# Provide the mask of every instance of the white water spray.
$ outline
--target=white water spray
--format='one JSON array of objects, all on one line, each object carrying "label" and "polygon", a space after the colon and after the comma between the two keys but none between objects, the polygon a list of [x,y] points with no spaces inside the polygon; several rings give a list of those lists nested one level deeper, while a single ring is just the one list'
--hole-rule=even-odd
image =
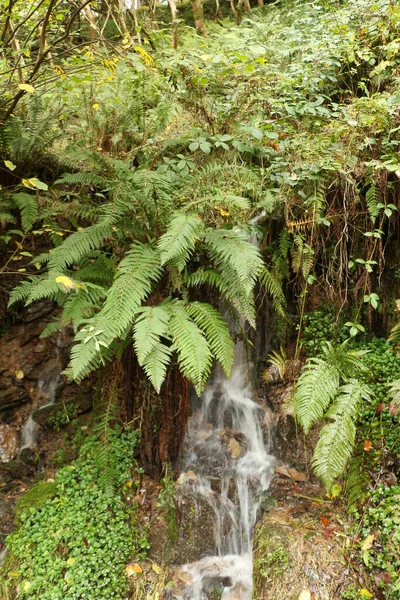
[{"label": "white water spray", "polygon": [[38,385],[37,397],[34,403],[30,414],[22,430],[21,437],[21,443],[20,452],[26,448],[34,448],[37,444],[37,436],[39,425],[33,420],[33,414],[37,409],[42,409],[55,403],[57,388],[59,384],[61,371],[58,359],[54,359],[48,363],[40,375]]},{"label": "white water spray", "polygon": [[194,600],[208,600],[207,587],[212,583],[220,586],[223,600],[247,600],[251,597],[252,581],[252,545],[253,531],[263,493],[268,489],[274,468],[274,457],[269,454],[270,448],[269,430],[265,423],[265,413],[263,407],[253,400],[247,380],[248,371],[243,345],[240,341],[236,346],[234,367],[230,380],[219,374],[201,399],[201,407],[189,421],[188,449],[183,462],[186,470],[195,473],[196,477],[189,478],[184,485],[190,486],[196,494],[206,500],[213,512],[215,556],[202,557],[198,562],[185,565],[179,569],[185,584],[173,590],[173,597]]}]

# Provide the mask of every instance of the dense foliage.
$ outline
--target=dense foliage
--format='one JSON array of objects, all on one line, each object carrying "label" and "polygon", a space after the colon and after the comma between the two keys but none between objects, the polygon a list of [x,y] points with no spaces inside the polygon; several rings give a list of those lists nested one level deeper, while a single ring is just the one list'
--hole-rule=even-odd
[{"label": "dense foliage", "polygon": [[[95,597],[101,599],[122,598],[127,592],[127,579],[124,571],[126,562],[134,556],[140,559],[148,546],[145,529],[135,521],[135,512],[123,498],[123,488],[126,496],[133,491],[124,484],[132,485],[131,472],[136,436],[134,432],[121,434],[113,430],[109,447],[109,455],[117,475],[118,492],[109,495],[99,484],[100,471],[96,460],[99,444],[95,438],[89,440],[82,446],[80,458],[58,471],[52,495],[39,504],[32,502],[32,506],[22,498],[23,505],[17,511],[19,527],[8,539],[8,547],[11,554],[7,559],[11,567],[8,572],[10,590],[18,586],[19,596],[31,600],[49,600],[64,597],[75,599]],[[28,496],[42,497],[49,484],[39,483],[29,492]]]},{"label": "dense foliage", "polygon": [[[400,158],[400,7],[391,0],[280,2],[256,9],[243,20],[242,9],[251,10],[248,2],[231,3],[240,27],[216,11],[217,21],[202,22],[202,2],[193,2],[194,20],[178,20],[171,1],[172,24],[163,7],[147,6],[130,12],[113,2],[72,3],[45,1],[33,6],[0,0],[2,23],[0,69],[4,105],[1,109],[0,154],[3,179],[0,242],[6,255],[1,270],[12,308],[49,298],[59,306],[57,319],[45,328],[44,337],[70,327],[75,337],[68,374],[78,382],[132,346],[137,360],[158,393],[175,363],[200,394],[216,359],[229,376],[233,358],[233,340],[227,322],[234,321],[235,334],[244,336],[243,321],[254,327],[267,296],[277,346],[292,342],[295,361],[306,354],[308,361],[298,381],[295,396],[296,417],[307,433],[316,422],[324,423],[314,457],[315,471],[330,491],[335,480],[345,473],[350,501],[371,495],[370,484],[382,470],[397,474],[400,371],[397,349],[399,328],[394,328],[389,344],[382,338],[395,324],[396,299],[400,294],[398,260]],[[31,573],[28,580],[32,585],[39,575]],[[365,526],[374,527],[372,512]],[[15,555],[22,547],[15,537]]]}]

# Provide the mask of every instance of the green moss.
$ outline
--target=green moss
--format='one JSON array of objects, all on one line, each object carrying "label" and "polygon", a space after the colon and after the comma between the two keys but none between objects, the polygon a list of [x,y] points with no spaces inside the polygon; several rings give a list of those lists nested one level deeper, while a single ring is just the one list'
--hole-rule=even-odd
[{"label": "green moss", "polygon": [[56,484],[53,482],[40,482],[31,487],[27,493],[18,500],[16,507],[14,518],[14,522],[16,526],[22,525],[21,516],[24,512],[28,512],[31,507],[37,509],[42,507],[48,499],[53,498],[56,494]]}]

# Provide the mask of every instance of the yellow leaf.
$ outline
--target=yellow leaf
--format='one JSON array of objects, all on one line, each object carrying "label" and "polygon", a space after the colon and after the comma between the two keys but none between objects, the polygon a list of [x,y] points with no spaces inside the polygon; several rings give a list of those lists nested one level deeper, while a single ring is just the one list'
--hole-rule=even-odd
[{"label": "yellow leaf", "polygon": [[129,577],[136,576],[139,574],[143,573],[143,569],[136,563],[132,564],[130,564],[126,566],[125,571],[127,576]]},{"label": "yellow leaf", "polygon": [[9,574],[13,577],[19,577],[20,573],[19,575],[19,572],[13,571],[15,572],[12,572]]},{"label": "yellow leaf", "polygon": [[366,537],[361,547],[362,551],[366,551],[372,548],[375,537],[373,534],[371,534]]},{"label": "yellow leaf", "polygon": [[373,594],[366,589],[364,588],[362,589],[360,589],[360,595],[363,596],[370,598],[374,597],[373,596]]},{"label": "yellow leaf", "polygon": [[4,163],[7,168],[12,171],[16,169],[16,165],[14,165],[11,161],[5,160],[4,159]]},{"label": "yellow leaf", "polygon": [[133,48],[136,53],[140,56],[146,66],[153,67],[157,66],[156,65],[155,61],[153,58],[145,49],[140,46],[134,46]]},{"label": "yellow leaf", "polygon": [[220,212],[221,216],[229,216],[230,212],[222,208],[218,205],[214,208]]},{"label": "yellow leaf", "polygon": [[31,85],[26,83],[22,83],[18,85],[18,86],[20,90],[25,91],[29,93],[33,93],[35,90],[35,88]]},{"label": "yellow leaf", "polygon": [[158,575],[160,575],[162,572],[162,570],[160,566],[155,563],[152,563],[152,570]]},{"label": "yellow leaf", "polygon": [[16,379],[21,380],[24,378],[24,372],[21,370],[19,370],[15,372]]},{"label": "yellow leaf", "polygon": [[70,565],[74,563],[75,562],[75,558],[71,558],[73,557],[70,558],[66,561],[68,565]]},{"label": "yellow leaf", "polygon": [[127,486],[125,487],[132,488],[133,483],[132,480],[128,480],[130,481],[127,481],[125,485]]},{"label": "yellow leaf", "polygon": [[28,590],[31,585],[32,584],[28,581],[25,581],[23,585],[23,590],[26,591]]},{"label": "yellow leaf", "polygon": [[34,187],[30,181],[31,180],[23,179],[22,180],[22,184],[26,187],[30,189],[34,189]]},{"label": "yellow leaf", "polygon": [[98,109],[99,111],[100,105],[98,103],[94,103],[92,106],[93,109],[97,111]]},{"label": "yellow leaf", "polygon": [[78,284],[68,277],[66,276],[57,276],[55,279],[56,283],[60,283],[63,285],[64,291],[68,291],[70,290],[79,288],[83,289],[83,286]]},{"label": "yellow leaf", "polygon": [[66,276],[57,276],[55,279],[56,283],[60,283],[62,284],[65,291],[67,291],[71,289],[75,289],[75,283],[73,280]]}]

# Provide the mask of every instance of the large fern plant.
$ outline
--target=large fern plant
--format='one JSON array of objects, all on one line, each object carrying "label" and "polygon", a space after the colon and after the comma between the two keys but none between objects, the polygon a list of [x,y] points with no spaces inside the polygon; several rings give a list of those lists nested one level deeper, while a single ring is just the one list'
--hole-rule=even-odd
[{"label": "large fern plant", "polygon": [[[214,288],[216,301],[223,300],[251,323],[255,320],[253,290],[257,278],[264,268],[259,251],[240,229],[216,229],[208,226],[196,213],[179,211],[174,214],[165,230],[157,239],[127,243],[128,237],[140,238],[142,224],[133,229],[131,224],[123,225],[127,215],[132,214],[131,205],[118,198],[104,206],[96,223],[73,234],[48,254],[35,259],[47,265],[46,275],[28,280],[12,292],[10,302],[24,301],[29,304],[42,298],[50,298],[63,307],[59,320],[46,329],[48,333],[67,325],[73,325],[76,332],[69,372],[72,378],[79,381],[110,358],[117,346],[132,341],[139,361],[155,388],[159,391],[171,361],[175,356],[183,374],[191,380],[200,394],[209,375],[213,360],[217,359],[228,376],[233,362],[233,343],[227,325],[215,307],[190,296],[208,293]],[[121,246],[122,259],[117,263],[116,259],[109,260],[105,251],[110,245]]]},{"label": "large fern plant", "polygon": [[321,429],[319,440],[315,449],[313,459],[313,470],[330,492],[335,479],[343,474],[354,449],[356,434],[356,422],[363,402],[371,402],[371,391],[367,385],[358,380],[357,376],[364,368],[359,354],[348,350],[347,341],[336,347],[327,342],[324,348],[322,357],[309,359],[297,383],[294,398],[295,415],[307,435],[312,426],[322,419],[327,420],[326,425]]}]

